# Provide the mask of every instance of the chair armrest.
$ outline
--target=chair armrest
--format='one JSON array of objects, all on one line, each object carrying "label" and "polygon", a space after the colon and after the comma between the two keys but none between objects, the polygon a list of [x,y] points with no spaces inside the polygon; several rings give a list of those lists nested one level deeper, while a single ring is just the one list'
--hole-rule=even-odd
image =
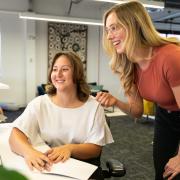
[{"label": "chair armrest", "polygon": [[110,176],[117,177],[121,177],[125,175],[126,174],[126,170],[123,164],[119,161],[115,159],[109,159],[106,163],[106,165],[109,170],[109,172]]}]

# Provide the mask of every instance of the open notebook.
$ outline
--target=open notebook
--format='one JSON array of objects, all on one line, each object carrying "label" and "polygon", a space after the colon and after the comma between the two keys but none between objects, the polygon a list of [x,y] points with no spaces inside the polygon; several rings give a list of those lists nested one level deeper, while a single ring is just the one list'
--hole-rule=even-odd
[{"label": "open notebook", "polygon": [[[36,170],[33,171],[29,170],[29,169],[24,160],[24,158],[16,154],[11,151],[8,143],[8,139],[10,131],[11,128],[6,128],[6,130],[1,127],[0,125],[0,155],[2,159],[3,163],[3,165],[7,168],[14,169],[22,173],[27,176],[30,180],[34,180],[39,178],[55,180],[58,179],[58,180],[63,179],[72,179],[87,180],[93,173],[97,168],[97,166],[81,161],[71,158],[67,160],[67,161],[63,163],[59,162],[59,163],[53,165],[50,172],[46,171],[42,172],[42,173]],[[40,143],[36,144],[35,148],[41,151],[41,152],[45,152],[45,151],[50,148],[44,143]]]}]

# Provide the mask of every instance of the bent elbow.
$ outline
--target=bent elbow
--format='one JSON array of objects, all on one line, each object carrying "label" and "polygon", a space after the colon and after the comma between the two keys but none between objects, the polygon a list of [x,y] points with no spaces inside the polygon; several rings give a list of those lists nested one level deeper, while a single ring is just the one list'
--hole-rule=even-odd
[{"label": "bent elbow", "polygon": [[142,116],[142,114],[138,114],[134,115],[135,118],[140,119]]},{"label": "bent elbow", "polygon": [[143,111],[141,110],[137,111],[136,111],[132,113],[132,115],[133,117],[138,119],[142,117],[143,113]]}]

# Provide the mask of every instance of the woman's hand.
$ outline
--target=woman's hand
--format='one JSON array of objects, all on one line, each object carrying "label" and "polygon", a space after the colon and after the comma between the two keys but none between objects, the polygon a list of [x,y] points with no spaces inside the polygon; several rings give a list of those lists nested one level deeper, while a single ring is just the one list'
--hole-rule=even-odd
[{"label": "woman's hand", "polygon": [[61,161],[62,162],[63,162],[70,158],[71,156],[71,151],[72,151],[70,147],[71,147],[71,146],[67,144],[67,145],[62,146],[58,147],[55,147],[49,150],[45,153],[52,162],[57,163]]},{"label": "woman's hand", "polygon": [[108,93],[104,92],[98,92],[96,96],[96,100],[100,102],[101,104],[102,105],[106,107],[109,107],[115,105],[117,103],[117,99],[115,97]]},{"label": "woman's hand", "polygon": [[165,167],[165,171],[163,175],[164,179],[166,177],[168,177],[168,180],[172,180],[176,175],[180,173],[180,155],[177,155],[175,156],[169,160]]},{"label": "woman's hand", "polygon": [[35,168],[40,171],[41,171],[45,170],[50,171],[50,166],[51,168],[52,164],[50,160],[47,156],[48,155],[46,155],[41,152],[34,149],[31,149],[31,150],[27,152],[24,156],[26,162],[30,169],[33,170],[33,168]]}]

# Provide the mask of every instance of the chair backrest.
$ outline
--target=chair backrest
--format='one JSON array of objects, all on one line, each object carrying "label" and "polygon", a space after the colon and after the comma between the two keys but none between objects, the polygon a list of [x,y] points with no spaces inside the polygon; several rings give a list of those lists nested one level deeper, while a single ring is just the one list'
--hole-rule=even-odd
[{"label": "chair backrest", "polygon": [[38,95],[42,95],[46,94],[45,89],[45,84],[40,84],[42,85],[37,86]]}]

